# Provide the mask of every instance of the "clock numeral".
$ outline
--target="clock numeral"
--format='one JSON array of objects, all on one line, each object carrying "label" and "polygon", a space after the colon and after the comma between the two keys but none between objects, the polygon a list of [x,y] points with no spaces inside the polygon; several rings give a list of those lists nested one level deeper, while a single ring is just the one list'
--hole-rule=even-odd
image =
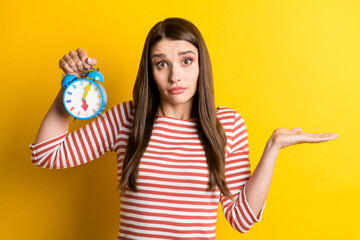
[{"label": "clock numeral", "polygon": [[67,94],[72,95],[72,92],[69,92],[68,90]]},{"label": "clock numeral", "polygon": [[70,111],[74,110],[74,108],[73,106],[70,110]]},{"label": "clock numeral", "polygon": [[71,103],[71,100],[66,100],[66,103]]}]

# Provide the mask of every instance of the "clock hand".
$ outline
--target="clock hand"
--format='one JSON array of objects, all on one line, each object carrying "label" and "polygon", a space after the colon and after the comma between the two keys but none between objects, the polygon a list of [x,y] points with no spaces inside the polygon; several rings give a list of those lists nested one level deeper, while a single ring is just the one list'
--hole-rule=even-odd
[{"label": "clock hand", "polygon": [[85,90],[85,92],[82,99],[86,99],[86,97],[89,90],[90,92],[91,83],[90,83],[84,88]]},{"label": "clock hand", "polygon": [[81,100],[83,101],[83,105],[80,106],[85,110],[83,111],[86,111],[89,105],[87,103],[86,105],[86,100],[84,99],[85,100]]}]

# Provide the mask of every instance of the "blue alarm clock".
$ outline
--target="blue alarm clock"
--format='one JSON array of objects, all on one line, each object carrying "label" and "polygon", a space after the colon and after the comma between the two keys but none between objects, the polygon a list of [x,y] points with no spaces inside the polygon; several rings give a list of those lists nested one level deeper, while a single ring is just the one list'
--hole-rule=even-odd
[{"label": "blue alarm clock", "polygon": [[99,83],[104,81],[103,75],[99,71],[99,69],[90,71],[86,74],[86,77],[77,79],[76,75],[70,74],[63,76],[62,80],[61,85],[65,90],[63,96],[63,103],[65,108],[68,113],[76,119],[87,120],[85,119],[90,119],[98,115],[102,116],[101,114],[104,110],[106,106],[107,102],[107,95],[105,90],[103,86]]}]

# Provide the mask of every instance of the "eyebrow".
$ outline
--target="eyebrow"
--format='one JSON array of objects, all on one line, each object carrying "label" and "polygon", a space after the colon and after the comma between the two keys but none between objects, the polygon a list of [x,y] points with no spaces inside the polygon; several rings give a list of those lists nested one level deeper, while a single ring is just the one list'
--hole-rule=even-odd
[{"label": "eyebrow", "polygon": [[[187,51],[180,52],[179,51],[178,56],[188,54],[186,53],[191,53],[195,55],[196,57],[196,55],[193,51],[189,50]],[[153,55],[152,55],[151,59],[155,57],[164,57],[167,55],[163,54],[155,54]]]}]

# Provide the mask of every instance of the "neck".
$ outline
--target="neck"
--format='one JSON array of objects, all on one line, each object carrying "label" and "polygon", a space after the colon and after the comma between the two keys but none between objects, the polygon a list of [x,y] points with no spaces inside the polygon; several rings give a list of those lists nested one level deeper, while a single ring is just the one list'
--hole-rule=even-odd
[{"label": "neck", "polygon": [[173,104],[165,102],[161,102],[159,108],[158,115],[161,116],[165,116],[183,120],[193,120],[195,119],[191,119],[192,101],[190,101],[185,103],[179,104]]}]

